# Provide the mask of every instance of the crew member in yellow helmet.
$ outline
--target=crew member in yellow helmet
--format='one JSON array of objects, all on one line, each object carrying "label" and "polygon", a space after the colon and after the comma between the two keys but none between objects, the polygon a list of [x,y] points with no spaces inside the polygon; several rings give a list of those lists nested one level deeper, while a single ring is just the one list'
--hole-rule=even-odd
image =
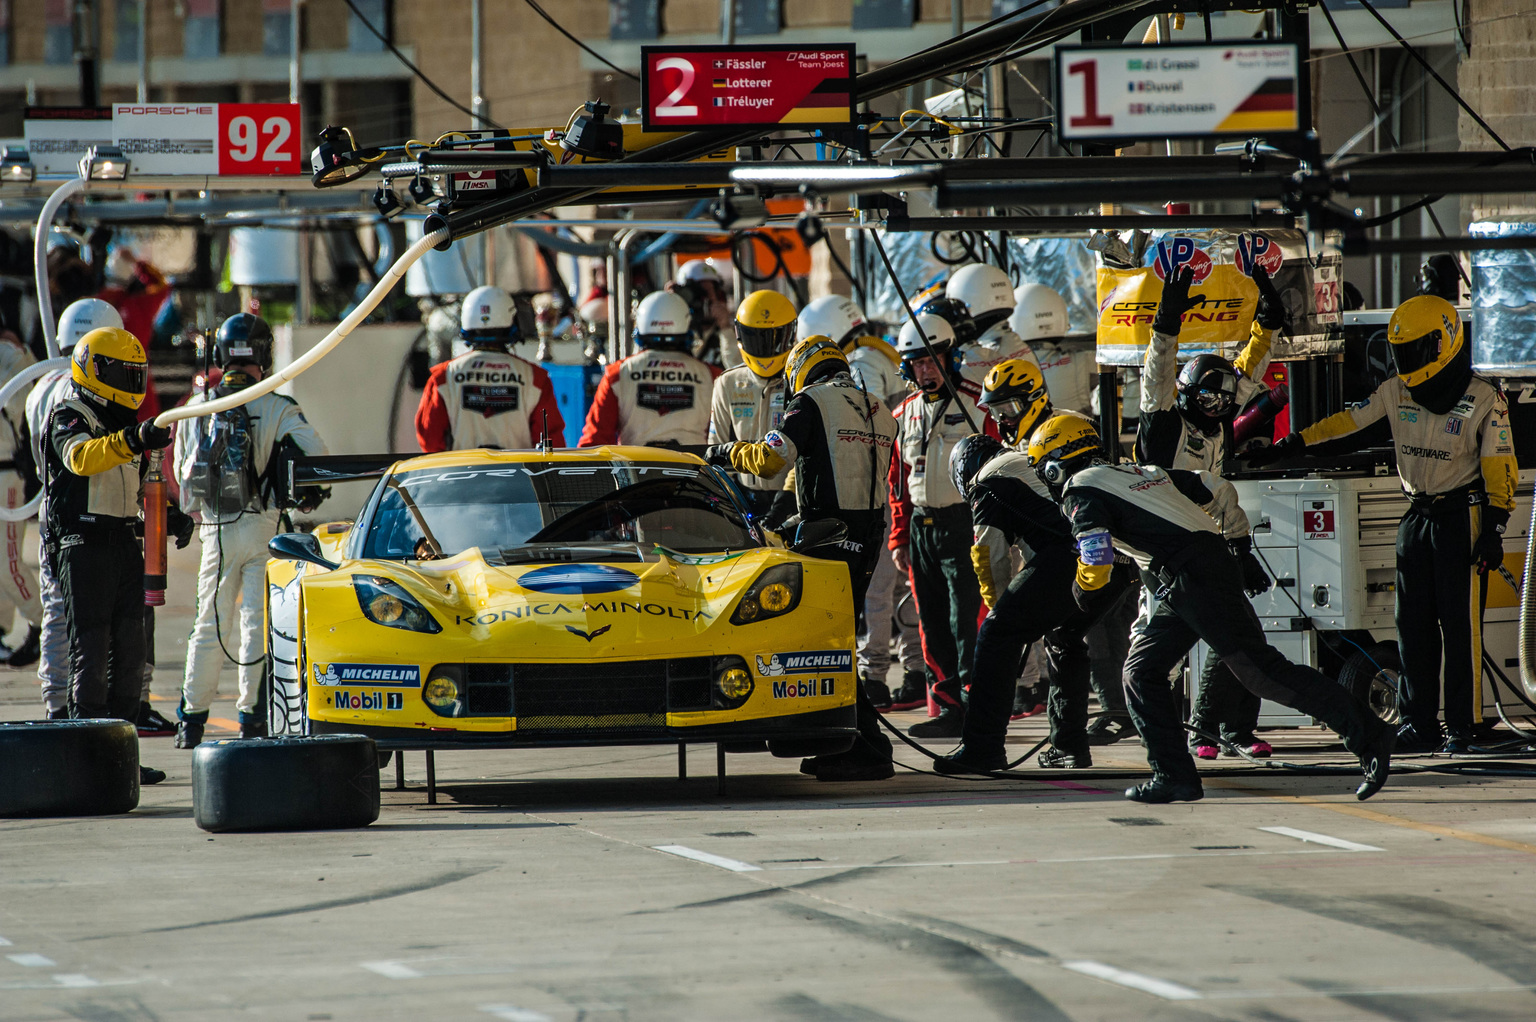
[{"label": "crew member in yellow helmet", "polygon": [[[743,364],[723,372],[714,384],[708,440],[710,444],[757,441],[782,424],[785,412],[784,368],[795,333],[797,314],[793,303],[780,292],[763,289],[749,294],[737,310],[734,327]],[[771,529],[794,511],[793,495],[785,492],[787,465],[767,475],[743,473],[737,478],[758,515],[764,515]]]},{"label": "crew member in yellow helmet", "polygon": [[1034,427],[1052,414],[1052,405],[1041,368],[1035,363],[1021,359],[1008,359],[994,366],[986,375],[977,405],[986,411],[996,424],[1001,441],[1016,450],[1023,450]]},{"label": "crew member in yellow helmet", "polygon": [[[172,434],[152,421],[136,422],[136,413],[145,396],[148,368],[144,347],[128,330],[110,327],[93,330],[77,341],[72,357],[72,391],[51,413],[44,445],[46,550],[63,591],[70,638],[69,716],[80,718],[137,719],[146,657],[146,630],[143,585],[144,557],[135,530],[140,518],[141,454],[170,445]],[[141,766],[141,784],[164,780],[165,772]]]},{"label": "crew member in yellow helmet", "polygon": [[1411,501],[1397,534],[1395,618],[1403,667],[1401,707],[1405,722],[1399,734],[1399,750],[1409,753],[1431,752],[1442,746],[1439,679],[1443,643],[1445,751],[1465,752],[1471,744],[1475,694],[1481,691],[1482,609],[1487,573],[1503,566],[1503,534],[1514,505],[1517,470],[1505,396],[1495,383],[1474,373],[1458,310],[1443,297],[1419,294],[1396,308],[1386,329],[1396,375],[1384,381],[1368,399],[1283,439],[1249,464],[1263,464],[1357,433],[1385,417],[1389,420],[1401,485]]}]

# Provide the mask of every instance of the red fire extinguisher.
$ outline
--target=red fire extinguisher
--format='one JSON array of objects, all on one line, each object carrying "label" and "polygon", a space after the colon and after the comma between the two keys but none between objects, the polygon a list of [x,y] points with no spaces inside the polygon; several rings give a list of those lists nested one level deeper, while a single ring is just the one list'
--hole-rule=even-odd
[{"label": "red fire extinguisher", "polygon": [[145,542],[144,601],[147,606],[164,606],[167,571],[167,488],[162,469],[163,451],[154,450],[149,453],[149,469],[144,481],[144,513],[145,519],[144,538]]}]

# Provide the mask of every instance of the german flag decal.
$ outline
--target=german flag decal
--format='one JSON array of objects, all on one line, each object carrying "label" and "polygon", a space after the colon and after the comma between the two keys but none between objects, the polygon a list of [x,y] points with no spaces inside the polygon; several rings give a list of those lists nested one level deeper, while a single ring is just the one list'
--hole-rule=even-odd
[{"label": "german flag decal", "polygon": [[1225,118],[1216,127],[1217,132],[1257,132],[1293,131],[1298,129],[1295,78],[1268,78]]}]

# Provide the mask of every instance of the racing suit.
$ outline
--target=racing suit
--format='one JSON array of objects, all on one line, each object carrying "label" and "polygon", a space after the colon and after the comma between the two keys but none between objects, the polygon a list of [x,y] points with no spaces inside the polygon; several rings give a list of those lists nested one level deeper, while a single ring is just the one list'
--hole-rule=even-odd
[{"label": "racing suit", "polygon": [[1387,378],[1368,400],[1306,428],[1301,435],[1308,446],[1346,437],[1385,417],[1389,418],[1400,480],[1411,504],[1400,523],[1396,543],[1397,575],[1395,617],[1403,669],[1404,719],[1422,734],[1438,735],[1439,670],[1444,653],[1444,717],[1449,731],[1463,735],[1478,722],[1481,691],[1481,624],[1487,584],[1473,563],[1473,548],[1486,528],[1501,532],[1513,509],[1518,470],[1510,435],[1506,397],[1492,382],[1475,375],[1446,413],[1436,413],[1417,401],[1398,377]]},{"label": "racing suit", "polygon": [[1096,418],[1095,405],[1097,364],[1092,341],[1075,342],[1062,339],[1037,339],[1029,342],[1040,366],[1053,407],[1060,411],[1073,411]]},{"label": "racing suit", "polygon": [[53,408],[43,449],[47,550],[61,591],[69,645],[69,703],[72,717],[112,717],[133,721],[138,717],[146,652],[143,555],[135,530],[140,521],[142,457],[129,448],[121,431],[136,423],[135,412],[114,405],[104,409],[80,397],[72,384],[69,393]]},{"label": "racing suit", "polygon": [[579,442],[582,447],[609,444],[651,445],[658,444],[700,445],[708,440],[712,393],[719,370],[686,353],[655,349],[646,349],[607,367],[598,386]]},{"label": "racing suit", "polygon": [[[709,443],[753,442],[781,427],[785,414],[785,378],[781,373],[766,381],[745,365],[739,365],[721,374],[714,386],[708,432]],[[788,514],[787,499],[779,496],[785,489],[790,464],[786,461],[785,466],[776,472],[763,476],[746,473],[739,475],[738,482],[756,514],[777,518],[769,512],[778,498],[783,516]]]},{"label": "racing suit", "polygon": [[[971,555],[982,598],[990,611],[979,629],[971,689],[962,742],[971,749],[1001,750],[1009,722],[1018,665],[1025,646],[1044,637],[1049,687],[1047,708],[1051,743],[1056,749],[1086,759],[1090,754],[1086,733],[1090,660],[1085,638],[1088,628],[1113,607],[1132,584],[1133,571],[1125,558],[1115,567],[1109,583],[1091,593],[1085,610],[1073,602],[1071,591],[1077,562],[1070,527],[1025,454],[1008,451],[991,459],[975,477],[970,502],[975,535]],[[1011,550],[1016,546],[1023,556],[1023,567],[1014,574]]]},{"label": "racing suit", "polygon": [[1341,735],[1348,750],[1362,755],[1383,726],[1343,689],[1312,668],[1292,663],[1267,643],[1255,611],[1245,595],[1242,570],[1224,541],[1248,537],[1249,525],[1230,484],[1210,472],[1168,471],[1155,466],[1094,464],[1075,473],[1065,484],[1061,502],[1079,549],[1074,595],[1091,593],[1110,584],[1117,551],[1131,557],[1141,571],[1144,588],[1157,596],[1156,609],[1133,637],[1124,670],[1130,713],[1148,748],[1148,759],[1157,777],[1178,785],[1199,788],[1199,775],[1183,736],[1180,706],[1169,679],[1197,639],[1205,641],[1250,691],[1312,715]]},{"label": "racing suit", "polygon": [[966,688],[970,685],[982,599],[970,558],[972,525],[969,507],[953,483],[948,469],[950,453],[959,440],[981,428],[996,437],[996,426],[976,405],[980,387],[964,379],[953,379],[960,404],[956,405],[947,388],[934,394],[915,393],[897,407],[898,444],[889,475],[892,522],[888,544],[891,550],[909,547],[911,584],[918,611],[923,651],[930,674],[930,701],[942,709],[963,709]]},{"label": "racing suit", "polygon": [[[857,642],[857,657],[860,676],[885,683],[891,664],[890,641],[893,617],[901,601],[910,591],[910,581],[899,571],[889,556],[878,557],[865,601],[862,625]],[[859,337],[845,346],[852,379],[869,393],[879,397],[888,409],[897,407],[908,394],[907,384],[898,371],[899,357],[887,342],[875,337]],[[904,675],[919,675],[923,670],[920,632],[914,616],[908,625],[897,617],[899,632],[897,650]],[[887,525],[881,548],[889,538]]]},{"label": "racing suit", "polygon": [[501,349],[474,349],[432,368],[415,417],[416,436],[424,453],[484,447],[508,450],[530,449],[547,433],[551,444],[563,446],[564,424],[547,371],[542,367]]},{"label": "racing suit", "polygon": [[[263,721],[266,716],[261,697],[265,637],[267,544],[278,531],[279,516],[268,481],[274,458],[284,445],[305,456],[327,454],[325,445],[293,399],[273,393],[260,396],[243,407],[249,419],[255,475],[260,482],[245,510],[220,517],[203,507],[199,535],[201,546],[195,621],[188,643],[180,710],[181,719],[204,722],[218,690],[220,676],[226,658],[238,664],[238,693],[236,706],[242,725]],[[201,425],[207,417],[182,421],[176,430],[173,469],[183,500],[189,499],[189,481]],[[210,397],[198,392],[186,402],[190,407],[231,393],[216,387]]]},{"label": "racing suit", "polygon": [[[4,522],[4,564],[0,566],[0,608],[7,604],[21,613],[31,627],[40,625],[43,614],[37,580],[23,562],[22,551],[26,522]],[[29,453],[24,446],[25,419],[25,398],[18,394],[5,409],[0,409],[0,478],[0,499],[11,509],[26,502],[25,483],[18,467],[18,454],[24,459]],[[0,340],[0,382],[6,381],[36,360],[18,343]],[[9,628],[10,616],[0,614],[0,633]]]},{"label": "racing suit", "polygon": [[[849,374],[838,372],[803,389],[787,404],[782,424],[756,443],[735,443],[730,449],[730,465],[738,471],[762,478],[771,477],[793,465],[796,503],[801,520],[835,519],[847,525],[847,537],[835,554],[849,566],[853,607],[862,605],[877,561],[884,556],[878,539],[884,532],[888,474],[898,425],[880,400],[856,385]],[[891,744],[879,727],[874,709],[862,685],[855,684],[860,741],[851,754],[890,760]]]},{"label": "racing suit", "polygon": [[[39,516],[39,586],[41,605],[40,658],[37,667],[45,709],[51,718],[67,711],[69,700],[69,638],[64,597],[53,567],[53,558],[49,556],[48,519],[44,514]],[[34,462],[40,474],[45,472],[44,450],[48,433],[48,421],[55,407],[74,392],[68,368],[48,373],[37,381],[26,398],[25,411]],[[146,679],[142,698],[148,700],[148,683]]]},{"label": "racing suit", "polygon": [[[1231,433],[1230,419],[1210,434],[1190,422],[1177,408],[1178,336],[1154,331],[1145,357],[1136,445],[1137,461],[1165,468],[1223,474]],[[1192,726],[1209,735],[1219,734],[1237,744],[1252,744],[1263,700],[1239,683],[1212,650],[1207,656],[1191,715]],[[1240,410],[1264,388],[1260,382],[1269,364],[1272,342],[1277,331],[1264,328],[1256,319],[1250,327],[1250,337],[1234,362],[1238,377],[1235,407]],[[1204,744],[1209,740],[1192,735],[1191,744]],[[1143,619],[1150,619],[1151,607],[1146,610]]]},{"label": "racing suit", "polygon": [[1012,359],[1021,359],[1039,366],[1038,360],[1029,345],[1012,328],[1004,319],[994,324],[962,349],[961,377],[980,388],[992,368],[1001,362]]}]

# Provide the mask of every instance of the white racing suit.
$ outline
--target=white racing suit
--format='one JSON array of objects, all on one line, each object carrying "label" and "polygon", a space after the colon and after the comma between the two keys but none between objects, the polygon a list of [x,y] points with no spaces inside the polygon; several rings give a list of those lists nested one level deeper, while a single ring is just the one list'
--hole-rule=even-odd
[{"label": "white racing suit", "polygon": [[987,375],[994,366],[1011,359],[1019,359],[1039,365],[1035,354],[1028,343],[1022,340],[1004,319],[983,332],[976,340],[964,346],[962,350],[961,377],[979,387],[983,385]]},{"label": "white racing suit", "polygon": [[[189,640],[183,687],[181,713],[183,718],[204,719],[218,690],[220,674],[226,659],[237,660],[239,678],[237,707],[243,723],[264,718],[265,708],[259,704],[263,660],[267,543],[277,532],[279,514],[268,493],[257,492],[243,512],[218,518],[204,510],[199,533],[201,548],[195,623]],[[304,455],[326,455],[325,444],[291,398],[268,393],[243,406],[249,417],[256,477],[263,478],[280,443],[287,438]],[[174,473],[181,492],[187,495],[200,418],[178,423],[174,448]],[[187,404],[203,403],[205,396],[196,393]]]},{"label": "white racing suit", "polygon": [[[26,522],[7,522],[4,532],[4,565],[0,567],[0,632],[10,625],[10,617],[3,612],[6,603],[23,614],[29,624],[40,625],[43,613],[40,601],[38,583],[21,559]],[[24,454],[22,433],[25,420],[25,398],[18,394],[0,413],[0,494],[6,507],[15,508],[25,503],[24,482],[16,466],[16,455]],[[0,342],[0,384],[35,361],[25,349],[13,342]]]},{"label": "white racing suit", "polygon": [[[39,515],[40,540],[39,590],[41,606],[40,631],[40,657],[37,667],[45,709],[51,716],[63,711],[68,705],[69,671],[69,640],[65,615],[65,599],[46,549],[46,516]],[[29,429],[34,463],[43,466],[43,445],[49,416],[57,403],[67,398],[71,389],[69,369],[52,371],[38,380],[26,397],[25,414]],[[147,681],[143,698],[148,699]]]},{"label": "white racing suit", "polygon": [[[785,379],[781,373],[766,381],[745,364],[723,372],[715,384],[712,398],[708,437],[711,445],[735,442],[756,442],[783,424],[785,412]],[[738,481],[757,514],[766,515],[775,498],[784,490],[791,465],[787,462],[782,468],[767,477],[738,473]]]}]

